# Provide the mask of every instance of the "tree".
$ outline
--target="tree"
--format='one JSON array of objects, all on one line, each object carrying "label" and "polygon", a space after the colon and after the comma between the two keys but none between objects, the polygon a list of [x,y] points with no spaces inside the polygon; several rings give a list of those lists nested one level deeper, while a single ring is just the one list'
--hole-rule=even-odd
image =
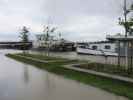
[{"label": "tree", "polygon": [[123,26],[124,26],[125,29],[126,27],[127,35],[133,35],[133,18],[131,18],[125,22],[126,21],[124,21],[119,18],[120,22],[118,23]]},{"label": "tree", "polygon": [[27,48],[27,42],[29,42],[29,31],[27,27],[26,26],[22,26],[24,27],[22,28],[19,36],[21,39],[22,44],[23,42],[22,46],[23,44],[22,48],[24,53],[25,53],[25,51]]},{"label": "tree", "polygon": [[126,4],[126,0],[125,1],[124,14],[124,19],[120,18],[119,19],[119,24],[123,26],[125,29],[125,36],[129,35],[133,35],[133,19],[131,16],[128,20],[127,17],[128,15],[132,13],[130,12],[133,12],[133,3],[129,9],[127,9]]},{"label": "tree", "polygon": [[54,37],[50,35],[55,32],[57,28],[56,27],[44,26],[43,33],[44,33],[43,36],[43,40],[45,41],[47,52],[48,57],[49,55],[50,48],[53,38]]}]

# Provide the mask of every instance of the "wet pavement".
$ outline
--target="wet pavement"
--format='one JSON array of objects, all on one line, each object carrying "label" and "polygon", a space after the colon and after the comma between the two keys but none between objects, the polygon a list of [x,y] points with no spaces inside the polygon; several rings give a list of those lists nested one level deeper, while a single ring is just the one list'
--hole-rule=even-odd
[{"label": "wet pavement", "polygon": [[75,81],[63,78],[63,77],[52,74],[44,70],[41,70],[32,66],[13,60],[4,56],[5,53],[12,52],[18,52],[20,51],[8,50],[0,50],[0,100],[128,100],[126,98],[112,94],[97,88],[87,85],[82,84]]}]

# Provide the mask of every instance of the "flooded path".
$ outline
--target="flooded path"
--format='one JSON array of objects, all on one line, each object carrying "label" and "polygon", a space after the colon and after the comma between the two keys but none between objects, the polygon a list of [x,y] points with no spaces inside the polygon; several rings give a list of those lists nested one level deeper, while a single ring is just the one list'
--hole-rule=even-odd
[{"label": "flooded path", "polygon": [[[117,64],[118,57],[117,59],[117,57],[109,56],[105,58],[106,57],[102,56],[88,55],[78,54],[75,52],[50,52],[50,55],[53,56],[60,57],[64,58],[73,59],[85,60],[95,62],[104,63],[113,64]],[[43,52],[34,51],[31,51],[31,53],[47,55],[46,54],[43,50]]]},{"label": "flooded path", "polygon": [[126,98],[109,93],[97,88],[79,83],[75,81],[63,78],[63,77],[55,75],[43,70],[38,69],[32,66],[18,62],[9,58],[8,58],[3,55],[8,52],[15,52],[11,50],[0,50],[0,100],[128,100]]},{"label": "flooded path", "polygon": [[[77,54],[76,52],[50,52],[51,57],[52,56],[65,58],[72,59],[84,60],[89,61],[101,63],[112,64],[117,65],[118,63],[118,57],[112,56],[105,56],[107,57],[103,56],[93,55]],[[43,51],[39,52],[40,51],[31,51],[31,53],[40,54],[46,55],[47,54]],[[121,65],[125,65],[126,63],[125,62],[125,58],[123,57],[121,57],[120,61]]]}]

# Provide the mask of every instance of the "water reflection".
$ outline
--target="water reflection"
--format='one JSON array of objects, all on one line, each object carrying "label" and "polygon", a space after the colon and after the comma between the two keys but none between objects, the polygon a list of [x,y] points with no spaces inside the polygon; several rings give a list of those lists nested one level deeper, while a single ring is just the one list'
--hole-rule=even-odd
[{"label": "water reflection", "polygon": [[24,69],[24,83],[26,83],[26,85],[29,81],[29,72],[28,68],[26,64],[25,63],[23,67]]},{"label": "water reflection", "polygon": [[126,98],[118,96],[115,95],[104,91],[100,89],[98,89],[94,87],[78,83],[78,82],[72,80],[66,79],[63,77],[52,74],[43,70],[38,69],[32,66],[18,62],[9,58],[5,57],[4,54],[10,52],[16,52],[14,51],[8,51],[3,50],[5,51],[0,51],[0,75],[0,100],[127,100]]},{"label": "water reflection", "polygon": [[[45,79],[44,84],[45,82],[44,87],[45,85],[45,91],[44,89],[45,93],[45,99],[47,100],[51,100],[51,96],[53,95],[55,91],[54,92],[55,88],[55,83],[53,77],[51,80],[51,77],[50,77],[48,72],[46,72],[45,75]],[[52,79],[52,83],[51,81]]]}]

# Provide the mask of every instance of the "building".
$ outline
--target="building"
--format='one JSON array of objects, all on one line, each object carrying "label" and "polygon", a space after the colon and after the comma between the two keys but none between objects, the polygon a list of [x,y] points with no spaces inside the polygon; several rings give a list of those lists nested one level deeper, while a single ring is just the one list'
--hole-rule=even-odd
[{"label": "building", "polygon": [[[129,35],[131,36],[124,37],[126,36],[119,34],[115,35],[107,35],[106,38],[108,40],[104,41],[91,42],[85,43],[78,43],[78,46],[84,48],[88,49],[87,48],[92,52],[97,52],[98,50],[98,52],[102,51],[103,53],[105,52],[116,53],[118,54],[119,52],[119,56],[123,57],[127,55],[124,53],[126,53],[125,49],[126,51],[125,46],[125,42],[128,42],[128,48],[127,52],[128,50],[128,55],[133,55],[133,53],[130,51],[133,51],[131,47],[132,47],[133,43],[132,44],[133,40],[133,36]],[[95,53],[97,54],[104,55],[101,53]]]},{"label": "building", "polygon": [[62,39],[55,39],[55,38],[51,36],[48,40],[46,40],[44,34],[38,34],[40,35],[36,35],[36,41],[34,41],[33,46],[34,48],[38,49],[42,49],[43,50],[47,49],[48,46],[50,50],[53,51],[73,51],[75,49],[74,46],[75,43],[61,38]]},{"label": "building", "polygon": [[[121,35],[113,35],[115,36],[108,35],[107,38],[108,39],[112,41],[115,41],[117,45],[118,49],[117,52],[118,50],[118,65],[121,65],[121,62],[125,62],[125,64],[124,64],[128,70],[128,72],[133,72],[133,35],[127,35],[129,36]],[[125,59],[121,61],[121,58],[123,58]]]},{"label": "building", "polygon": [[[128,45],[128,51],[132,51],[131,50],[133,40],[133,36],[131,35],[126,37],[123,35],[119,35],[121,34],[117,35],[107,35],[106,38],[111,41],[113,41],[116,45],[116,51],[119,52],[120,56],[126,56],[125,51],[126,50],[125,48],[125,44],[127,41]],[[132,53],[128,52],[129,54],[130,56],[131,54]],[[119,49],[120,49],[120,50],[119,51]]]},{"label": "building", "polygon": [[0,42],[0,48],[5,49],[31,49],[32,47],[32,42]]}]

